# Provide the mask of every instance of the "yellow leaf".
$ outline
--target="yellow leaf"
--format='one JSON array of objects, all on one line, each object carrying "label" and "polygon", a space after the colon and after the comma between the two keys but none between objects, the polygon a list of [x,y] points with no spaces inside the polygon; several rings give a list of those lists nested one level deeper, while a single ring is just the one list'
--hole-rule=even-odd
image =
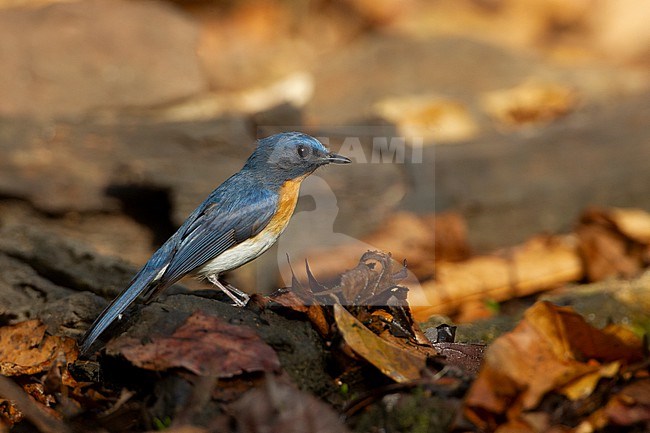
[{"label": "yellow leaf", "polygon": [[339,304],[334,304],[334,312],[336,324],[346,343],[351,347],[353,351],[376,367],[384,374],[397,382],[406,382],[421,378],[421,371],[425,367],[426,357],[419,353],[401,348],[377,336],[366,327]]}]

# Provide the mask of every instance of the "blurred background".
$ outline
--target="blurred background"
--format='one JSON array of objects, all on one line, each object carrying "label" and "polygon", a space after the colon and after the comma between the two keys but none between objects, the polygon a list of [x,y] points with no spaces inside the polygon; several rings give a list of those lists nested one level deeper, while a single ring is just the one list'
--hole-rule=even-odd
[{"label": "blurred background", "polygon": [[320,275],[353,267],[360,253],[371,247],[391,250],[396,258],[413,260],[409,240],[390,243],[404,234],[421,238],[431,212],[454,212],[463,223],[453,225],[475,253],[515,244],[535,234],[569,232],[583,208],[592,205],[650,208],[650,9],[644,0],[438,0],[267,0],[161,1],[88,0],[84,1],[0,0],[0,224],[5,227],[25,225],[82,242],[100,252],[141,266],[210,191],[242,166],[258,137],[286,130],[300,130],[321,138],[332,149],[353,158],[355,165],[322,168],[305,186],[294,222],[275,250],[228,278],[243,289],[276,287],[284,283],[277,274],[289,255],[293,265],[300,268],[305,254],[315,263],[319,254],[305,251],[354,244],[355,255],[322,262]]}]

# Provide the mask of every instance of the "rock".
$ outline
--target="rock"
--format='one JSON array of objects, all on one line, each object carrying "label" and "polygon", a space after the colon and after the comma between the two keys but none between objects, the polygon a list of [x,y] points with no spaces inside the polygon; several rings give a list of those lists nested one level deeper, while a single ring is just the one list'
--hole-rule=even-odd
[{"label": "rock", "polygon": [[99,256],[86,246],[81,243],[57,237],[50,233],[22,226],[11,226],[2,228],[0,239],[0,251],[10,257],[27,264],[41,277],[69,290],[84,291],[90,291],[108,297],[113,297],[129,282],[135,270],[119,259]]},{"label": "rock", "polygon": [[591,105],[544,128],[528,130],[511,134],[492,134],[459,146],[438,146],[434,149],[424,148],[424,164],[411,168],[424,171],[426,166],[435,164],[435,197],[433,202],[423,200],[430,197],[430,187],[416,190],[405,199],[407,206],[421,210],[459,210],[467,220],[470,243],[480,251],[521,242],[535,233],[568,231],[582,210],[588,206],[611,206],[650,209],[650,198],[647,187],[650,183],[650,175],[645,164],[650,157],[650,133],[641,126],[650,123],[650,93],[620,100],[603,106]]},{"label": "rock", "polygon": [[[506,50],[483,43],[457,38],[443,38],[416,40],[396,36],[374,35],[360,39],[346,49],[331,54],[329,59],[315,71],[315,93],[306,110],[306,117],[325,125],[360,122],[372,115],[373,107],[388,95],[395,96],[416,96],[424,94],[431,94],[458,99],[462,102],[471,102],[473,95],[490,88],[509,87],[533,72],[540,64],[533,58],[514,54]],[[479,74],[476,68],[477,64],[482,66]]]},{"label": "rock", "polygon": [[[0,323],[12,323],[37,318],[46,324],[51,334],[79,338],[107,303],[106,297],[111,298],[127,284],[134,270],[118,260],[96,254],[79,243],[31,228],[16,226],[3,226],[0,232],[0,298],[4,299],[0,306]],[[215,300],[222,293],[211,290],[192,293],[177,284],[168,291],[169,295],[149,305],[136,304],[125,313],[124,319],[110,328],[104,340],[124,332],[126,337],[147,338],[157,334],[169,335],[192,313],[199,311],[222,318],[234,325],[250,327],[277,352],[284,371],[303,389],[322,395],[336,394],[326,370],[326,354],[319,336],[307,320],[285,318],[270,310],[232,307],[229,303]],[[107,375],[118,374],[113,379],[118,383],[129,375],[122,368],[120,372],[106,371]],[[111,366],[110,360],[101,366]]]},{"label": "rock", "polygon": [[[493,90],[513,88],[531,80],[554,83],[575,89],[581,102],[606,101],[625,95],[635,94],[649,87],[648,74],[599,64],[576,67],[555,64],[532,52],[517,51],[479,40],[461,37],[443,36],[422,38],[394,35],[371,34],[358,39],[343,50],[331,51],[326,61],[314,69],[314,95],[305,108],[305,121],[325,125],[368,125],[368,119],[373,117],[377,104],[388,97],[415,101],[427,95],[450,99],[464,105],[475,118],[482,134],[494,131],[494,126],[481,111],[479,95]],[[419,122],[416,115],[411,121]]]},{"label": "rock", "polygon": [[2,226],[0,233],[0,297],[3,301],[0,307],[0,316],[11,322],[17,322],[28,319],[39,318],[47,325],[50,333],[75,337],[79,337],[98,312],[107,302],[98,295],[113,296],[128,282],[134,270],[118,260],[99,256],[78,242],[62,239],[40,229],[15,226]]},{"label": "rock", "polygon": [[[119,326],[119,331],[124,331],[123,338],[149,339],[153,335],[171,335],[192,313],[199,311],[224,319],[230,323],[253,328],[258,335],[277,352],[283,368],[303,388],[319,394],[329,391],[330,380],[325,371],[325,356],[320,339],[308,321],[287,319],[269,310],[255,312],[248,308],[236,308],[227,303],[208,298],[214,291],[205,291],[199,296],[189,293],[170,294],[162,299],[144,307],[124,324]],[[118,355],[108,346],[108,355]]]},{"label": "rock", "polygon": [[127,207],[133,204],[152,205],[152,201],[162,204],[162,208],[153,209],[162,214],[158,218],[180,224],[214,187],[240,168],[244,160],[253,148],[254,140],[244,119],[235,117],[198,123],[151,124],[47,123],[38,123],[28,120],[0,120],[0,150],[4,157],[0,161],[0,195],[25,200],[41,211],[59,215],[71,212],[123,211],[127,213],[138,211]]},{"label": "rock", "polygon": [[55,3],[39,8],[0,9],[0,50],[3,59],[0,65],[0,116],[28,116],[64,118],[76,117],[102,109],[112,110],[122,107],[143,107],[168,103],[207,90],[207,81],[202,72],[196,52],[198,32],[196,23],[168,4],[160,2],[140,2],[92,0]]}]

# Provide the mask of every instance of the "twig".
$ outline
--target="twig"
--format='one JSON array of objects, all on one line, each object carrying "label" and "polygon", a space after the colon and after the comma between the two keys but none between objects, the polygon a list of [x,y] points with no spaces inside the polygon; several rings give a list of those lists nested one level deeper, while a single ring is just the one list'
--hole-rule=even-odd
[{"label": "twig", "polygon": [[0,375],[0,396],[13,402],[26,418],[42,433],[72,433],[72,429],[62,421],[52,416],[45,411],[34,401],[29,397],[27,393],[10,379]]}]

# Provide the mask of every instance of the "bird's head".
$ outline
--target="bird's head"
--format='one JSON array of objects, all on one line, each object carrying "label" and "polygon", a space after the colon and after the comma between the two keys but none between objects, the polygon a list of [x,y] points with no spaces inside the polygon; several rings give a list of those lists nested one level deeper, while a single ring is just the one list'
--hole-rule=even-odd
[{"label": "bird's head", "polygon": [[273,135],[259,140],[257,148],[248,160],[245,166],[246,169],[258,171],[269,178],[277,178],[281,181],[305,177],[321,166],[332,163],[337,164],[344,164],[352,162],[347,158],[331,152],[318,140],[306,134],[297,132],[290,132]]}]

